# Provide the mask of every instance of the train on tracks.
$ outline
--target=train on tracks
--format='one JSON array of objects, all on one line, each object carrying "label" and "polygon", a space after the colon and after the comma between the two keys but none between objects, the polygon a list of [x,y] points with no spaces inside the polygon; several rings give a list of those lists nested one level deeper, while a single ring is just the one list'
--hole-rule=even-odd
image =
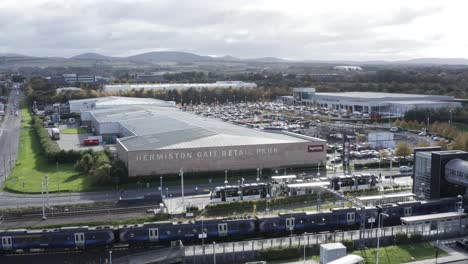
[{"label": "train on tracks", "polygon": [[[254,218],[228,218],[194,219],[181,222],[172,222],[168,221],[138,224],[133,225],[88,227],[66,227],[53,229],[35,230],[0,230],[0,253],[10,252],[19,250],[26,251],[33,249],[52,249],[56,248],[71,249],[83,249],[97,247],[111,247],[115,245],[124,245],[133,246],[165,244],[177,240],[190,243],[200,242],[203,238],[208,241],[219,241],[237,239],[244,239],[250,237],[262,237],[320,232],[325,231],[358,229],[361,221],[361,214],[358,208],[351,207],[347,208],[337,208],[319,212],[295,212],[272,215],[258,216]],[[460,198],[445,198],[437,200],[425,201],[402,202],[391,204],[366,207],[365,213],[366,223],[369,218],[376,218],[380,212],[390,215],[385,221],[387,225],[400,225],[400,217],[409,216],[423,215],[468,209]]]}]

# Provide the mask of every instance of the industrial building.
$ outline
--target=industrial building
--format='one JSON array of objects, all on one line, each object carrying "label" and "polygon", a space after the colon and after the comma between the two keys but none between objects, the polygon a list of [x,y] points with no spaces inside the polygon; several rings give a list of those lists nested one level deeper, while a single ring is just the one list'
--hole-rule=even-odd
[{"label": "industrial building", "polygon": [[108,92],[128,91],[133,89],[138,90],[142,89],[147,90],[177,90],[198,89],[196,90],[207,88],[222,88],[226,89],[231,88],[237,89],[250,88],[255,88],[258,86],[254,83],[248,83],[240,81],[218,81],[214,83],[177,83],[155,84],[128,84],[108,85],[104,85],[103,91]]},{"label": "industrial building", "polygon": [[461,102],[452,96],[411,94],[391,93],[367,92],[345,92],[323,93],[317,93],[315,88],[294,88],[293,94],[294,104],[311,105],[332,110],[346,111],[350,113],[356,112],[372,114],[377,113],[383,115],[396,116],[400,116],[409,110],[416,108],[434,109],[443,108],[454,108],[461,107]]},{"label": "industrial building", "polygon": [[148,98],[118,97],[120,96],[108,96],[110,97],[91,98],[87,99],[75,100],[70,100],[69,103],[70,113],[81,113],[82,111],[104,109],[118,107],[126,106],[139,105],[148,105],[164,107],[175,107],[175,102]]},{"label": "industrial building", "polygon": [[[265,132],[261,130],[253,129],[185,112],[174,107],[168,107],[171,103],[158,100],[154,100],[153,105],[146,99],[131,98],[135,103],[119,105],[113,104],[113,107],[99,107],[102,103],[106,103],[106,97],[92,103],[97,107],[87,108],[85,104],[81,104],[81,114],[82,124],[90,126],[96,135],[101,135],[105,141],[115,141],[118,157],[126,163],[130,176],[146,176],[178,173],[183,168],[184,172],[192,173],[254,170],[259,169],[300,168],[310,167],[326,161],[326,141],[319,139],[288,132]],[[139,105],[135,102],[139,100],[143,100]]]},{"label": "industrial building", "polygon": [[413,191],[420,199],[437,199],[447,197],[452,197],[458,195],[463,195],[468,196],[468,152],[456,150],[445,151],[433,150],[437,148],[430,147],[428,148],[415,148],[414,153],[415,158],[414,165],[414,171]]}]

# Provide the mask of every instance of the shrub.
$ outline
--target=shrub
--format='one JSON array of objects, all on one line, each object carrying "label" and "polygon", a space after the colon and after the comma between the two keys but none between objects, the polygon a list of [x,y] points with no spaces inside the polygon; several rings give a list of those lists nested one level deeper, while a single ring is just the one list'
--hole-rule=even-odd
[{"label": "shrub", "polygon": [[399,245],[404,244],[410,243],[409,242],[409,241],[408,237],[406,233],[398,233],[394,235],[395,239],[395,244]]},{"label": "shrub", "polygon": [[280,247],[276,248],[270,248],[259,252],[259,255],[262,260],[271,261],[285,259],[289,259],[294,258],[300,255],[299,248],[283,248]]},{"label": "shrub", "polygon": [[343,243],[342,244],[346,247],[347,251],[348,252],[352,252],[355,248],[355,244],[353,240],[345,240],[341,242]]}]

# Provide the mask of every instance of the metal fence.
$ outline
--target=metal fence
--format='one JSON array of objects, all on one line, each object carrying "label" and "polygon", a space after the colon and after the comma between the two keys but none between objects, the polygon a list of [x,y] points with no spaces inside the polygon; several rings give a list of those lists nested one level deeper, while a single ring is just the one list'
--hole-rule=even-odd
[{"label": "metal fence", "polygon": [[[342,231],[325,233],[309,234],[287,237],[225,243],[217,243],[201,245],[185,246],[185,254],[187,263],[214,263],[217,257],[219,263],[226,263],[226,258],[231,260],[227,262],[237,262],[233,260],[239,260],[255,259],[257,256],[257,252],[271,248],[297,247],[319,245],[325,243],[349,241],[358,241],[360,236],[360,230],[355,230],[351,231]],[[417,234],[422,235],[424,239],[451,237],[455,236],[464,235],[465,229],[461,228],[457,230],[452,229],[448,230],[431,230],[427,232],[418,232]],[[393,241],[395,234],[400,233],[408,234],[406,227],[398,226],[381,228],[381,244],[387,244]],[[365,235],[364,246],[371,247],[375,247],[378,234],[378,228],[365,229]]]}]

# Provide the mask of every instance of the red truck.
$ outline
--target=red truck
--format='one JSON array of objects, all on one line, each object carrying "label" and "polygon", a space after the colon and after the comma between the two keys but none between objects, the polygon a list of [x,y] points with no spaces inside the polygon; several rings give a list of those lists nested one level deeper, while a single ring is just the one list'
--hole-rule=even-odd
[{"label": "red truck", "polygon": [[97,139],[84,139],[83,144],[87,146],[94,145],[99,145],[99,140]]}]

